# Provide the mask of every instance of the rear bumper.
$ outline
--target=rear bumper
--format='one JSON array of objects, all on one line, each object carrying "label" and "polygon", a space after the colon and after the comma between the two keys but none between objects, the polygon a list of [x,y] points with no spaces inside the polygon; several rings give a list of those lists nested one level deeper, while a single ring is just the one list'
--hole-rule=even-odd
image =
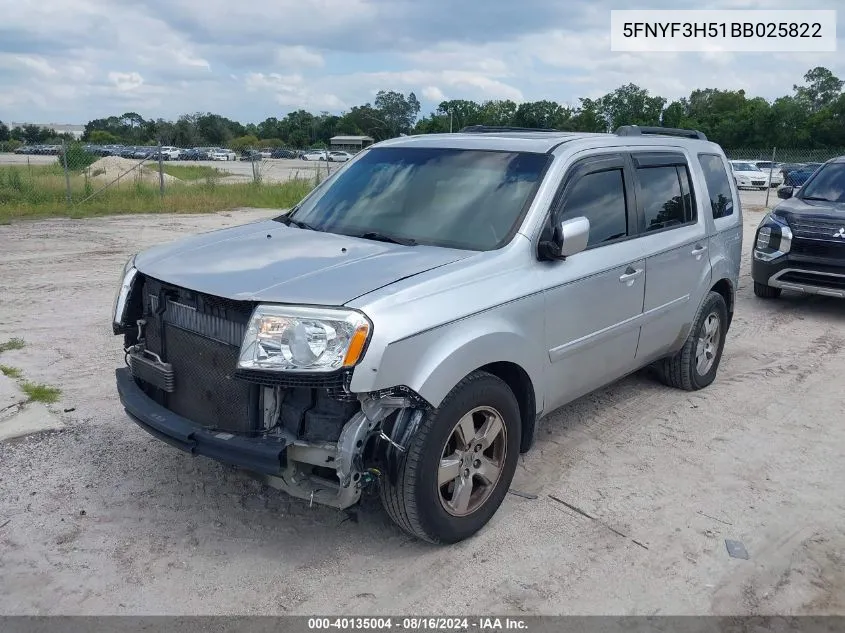
[{"label": "rear bumper", "polygon": [[837,261],[792,254],[788,254],[769,262],[758,260],[752,255],[752,278],[755,282],[782,289],[817,295],[845,298],[845,261]]},{"label": "rear bumper", "polygon": [[151,435],[185,452],[203,456],[259,473],[277,476],[281,474],[287,466],[286,453],[289,444],[282,438],[252,438],[224,432],[211,431],[163,407],[148,396],[137,384],[129,368],[118,368],[115,373],[120,401],[130,418]]}]

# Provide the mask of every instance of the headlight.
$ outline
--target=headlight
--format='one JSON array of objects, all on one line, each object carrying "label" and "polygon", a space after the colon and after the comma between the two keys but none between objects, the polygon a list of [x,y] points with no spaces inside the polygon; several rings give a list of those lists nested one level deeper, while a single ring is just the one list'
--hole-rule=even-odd
[{"label": "headlight", "polygon": [[768,213],[762,220],[758,228],[754,251],[755,260],[770,261],[790,252],[793,235],[791,230],[784,218],[774,213]]},{"label": "headlight", "polygon": [[115,295],[113,305],[113,332],[116,334],[123,332],[123,328],[126,324],[123,322],[125,315],[127,301],[130,294],[137,271],[134,265],[136,256],[132,255],[124,266],[121,278],[121,282]]},{"label": "headlight", "polygon": [[253,313],[241,347],[237,368],[255,370],[329,372],[355,365],[361,358],[372,331],[371,322],[361,313],[353,310],[286,306],[259,305]]}]

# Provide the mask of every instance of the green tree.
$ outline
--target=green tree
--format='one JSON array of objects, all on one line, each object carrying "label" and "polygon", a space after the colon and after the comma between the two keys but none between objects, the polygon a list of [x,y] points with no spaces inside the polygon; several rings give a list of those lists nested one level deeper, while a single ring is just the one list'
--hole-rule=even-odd
[{"label": "green tree", "polygon": [[109,144],[116,144],[120,142],[120,140],[116,135],[104,130],[94,130],[87,136],[86,140],[94,144],[108,145]]},{"label": "green tree", "polygon": [[607,132],[607,123],[599,111],[599,105],[597,101],[589,98],[581,98],[579,107],[574,114],[572,122],[572,130],[583,132]]},{"label": "green tree", "polygon": [[618,88],[612,92],[605,95],[597,101],[597,110],[599,114],[607,123],[611,130],[623,125],[631,125],[654,126],[659,125],[666,99],[658,96],[651,96],[647,90],[632,83],[629,83]]},{"label": "green tree", "polygon": [[822,67],[815,67],[807,72],[804,76],[805,86],[794,85],[795,96],[807,109],[811,113],[815,113],[836,100],[839,96],[845,83],[833,74],[829,69]]},{"label": "green tree", "polygon": [[556,102],[545,100],[532,102],[525,102],[519,105],[513,119],[515,125],[522,127],[542,128],[565,129],[570,127],[571,112]]},{"label": "green tree", "polygon": [[416,95],[412,91],[406,98],[404,94],[398,92],[381,90],[377,93],[374,103],[380,121],[389,137],[393,137],[409,133],[417,119],[421,107]]},{"label": "green tree", "polygon": [[661,124],[664,127],[672,127],[677,128],[681,127],[685,116],[684,104],[679,101],[674,101],[668,105],[662,113]]},{"label": "green tree", "polygon": [[254,149],[259,145],[259,140],[256,136],[250,135],[246,135],[232,139],[228,144],[228,147],[234,151],[239,153],[247,149]]},{"label": "green tree", "polygon": [[0,142],[4,142],[9,141],[11,137],[9,128],[0,120]]}]

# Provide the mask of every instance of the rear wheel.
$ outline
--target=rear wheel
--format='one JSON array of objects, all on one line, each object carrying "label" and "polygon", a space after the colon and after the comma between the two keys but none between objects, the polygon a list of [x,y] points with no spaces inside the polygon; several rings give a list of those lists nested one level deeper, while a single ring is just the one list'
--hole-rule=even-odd
[{"label": "rear wheel", "polygon": [[432,543],[454,543],[470,537],[486,525],[503,501],[514,475],[519,452],[521,428],[519,408],[515,396],[504,381],[486,372],[477,371],[469,375],[456,386],[439,407],[426,417],[409,443],[394,482],[383,476],[381,483],[381,500],[388,514],[403,530],[416,537]]},{"label": "rear wheel", "polygon": [[708,386],[714,381],[720,361],[726,336],[728,320],[727,308],[724,298],[718,293],[711,290],[700,308],[684,346],[678,353],[657,363],[656,368],[662,381],[669,386],[689,391],[698,390]]},{"label": "rear wheel", "polygon": [[754,282],[754,293],[758,298],[771,299],[778,298],[781,294],[781,289],[757,282]]}]

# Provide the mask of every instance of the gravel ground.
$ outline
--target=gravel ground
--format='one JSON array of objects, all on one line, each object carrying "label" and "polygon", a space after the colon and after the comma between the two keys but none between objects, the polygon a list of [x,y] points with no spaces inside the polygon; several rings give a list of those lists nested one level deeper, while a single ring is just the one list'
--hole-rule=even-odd
[{"label": "gravel ground", "polygon": [[[535,449],[523,456],[512,488],[538,496],[532,500],[510,494],[492,522],[475,538],[447,549],[420,544],[396,530],[371,498],[354,515],[306,504],[263,486],[245,474],[205,459],[194,459],[150,437],[127,419],[114,394],[113,369],[123,363],[119,340],[109,333],[109,314],[120,268],[131,251],[184,235],[273,215],[270,211],[243,211],[202,216],[145,216],[27,222],[0,227],[0,341],[19,335],[28,342],[25,349],[3,353],[1,362],[21,368],[27,378],[61,386],[64,395],[54,407],[67,423],[66,430],[0,443],[0,614],[399,614],[482,613],[519,614],[845,614],[845,430],[845,395],[837,387],[845,370],[845,301],[789,295],[770,303],[753,298],[745,257],[736,313],[717,380],[709,389],[692,394],[667,389],[643,375],[634,375],[547,416]],[[742,540],[751,559],[729,558],[724,539]],[[761,212],[746,207],[746,253]],[[552,496],[584,511],[591,519],[554,500]]]}]

